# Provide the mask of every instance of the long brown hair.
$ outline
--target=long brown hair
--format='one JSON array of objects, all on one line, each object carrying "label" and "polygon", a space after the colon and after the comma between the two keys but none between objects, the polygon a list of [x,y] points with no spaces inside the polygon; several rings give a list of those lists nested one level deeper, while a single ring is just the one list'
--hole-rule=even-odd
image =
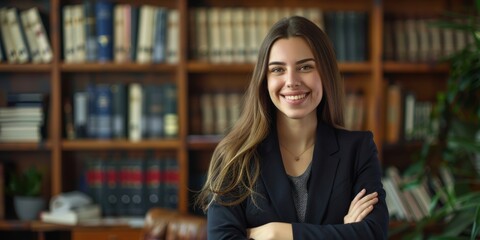
[{"label": "long brown hair", "polygon": [[260,46],[258,57],[250,83],[243,99],[243,109],[241,115],[236,123],[215,149],[210,164],[207,179],[197,198],[197,203],[205,212],[212,202],[228,206],[239,204],[249,197],[255,195],[254,186],[260,174],[260,159],[257,153],[257,147],[267,136],[272,129],[276,109],[268,95],[266,76],[267,67],[270,50],[275,41],[279,39],[293,37],[302,37],[307,41],[316,60],[323,87],[323,98],[317,110],[317,114],[322,121],[336,128],[342,128],[344,124],[343,119],[343,84],[341,80],[333,48],[326,34],[312,22],[302,17],[296,16],[282,19],[273,25]]}]

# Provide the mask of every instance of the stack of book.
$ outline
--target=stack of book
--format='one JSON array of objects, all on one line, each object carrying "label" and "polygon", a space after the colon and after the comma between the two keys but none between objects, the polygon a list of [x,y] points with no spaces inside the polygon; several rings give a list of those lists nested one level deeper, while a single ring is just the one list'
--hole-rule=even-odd
[{"label": "stack of book", "polygon": [[45,115],[44,111],[45,101],[45,95],[41,93],[9,93],[7,96],[7,107],[0,107],[0,142],[14,142],[39,141],[42,137],[42,131],[45,125]]}]

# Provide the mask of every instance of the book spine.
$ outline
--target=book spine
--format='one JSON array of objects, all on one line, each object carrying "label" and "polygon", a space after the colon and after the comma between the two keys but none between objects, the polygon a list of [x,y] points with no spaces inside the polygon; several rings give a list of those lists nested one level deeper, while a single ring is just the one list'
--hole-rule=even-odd
[{"label": "book spine", "polygon": [[129,140],[133,141],[137,141],[141,140],[141,131],[142,125],[141,127],[142,109],[143,93],[142,86],[137,83],[132,83],[129,87],[129,103],[128,120]]},{"label": "book spine", "polygon": [[104,188],[102,200],[102,207],[104,216],[117,216],[118,198],[117,193],[119,186],[117,185],[119,181],[119,172],[117,168],[118,166],[115,160],[109,159],[105,161],[104,173],[105,171],[105,179],[103,188]]},{"label": "book spine", "polygon": [[6,58],[7,59],[9,63],[13,63],[17,62],[17,60],[15,48],[12,36],[12,34],[9,27],[8,26],[8,22],[7,15],[8,9],[6,8],[1,8],[0,11],[0,21],[2,36],[2,38],[4,46]]},{"label": "book spine", "polygon": [[75,62],[85,62],[86,58],[86,53],[85,51],[86,47],[86,42],[85,25],[84,27],[85,21],[85,15],[84,8],[83,4],[77,4],[72,6],[72,24],[73,40],[74,56]]},{"label": "book spine", "polygon": [[164,200],[164,207],[172,209],[178,209],[178,198],[179,170],[178,161],[174,158],[168,157],[164,159],[165,163],[164,175],[165,179]]},{"label": "book spine", "polygon": [[41,59],[37,42],[35,34],[32,28],[33,27],[33,23],[31,22],[29,18],[28,11],[24,11],[20,12],[20,18],[23,28],[25,32],[26,38],[30,52],[32,63],[38,63],[42,60]]},{"label": "book spine", "polygon": [[32,25],[31,27],[36,38],[37,43],[40,57],[43,63],[47,63],[51,62],[53,58],[53,54],[46,30],[41,18],[39,10],[37,8],[33,8],[29,10],[28,9],[28,14],[30,21]]},{"label": "book spine", "polygon": [[86,49],[85,48],[86,53],[86,60],[89,62],[93,62],[97,60],[97,52],[96,29],[95,6],[92,0],[84,0],[83,5],[84,5],[85,19],[84,25],[85,29],[85,37],[86,45],[85,43]]},{"label": "book spine", "polygon": [[167,83],[162,85],[164,100],[164,126],[165,124],[164,131],[165,137],[171,138],[178,136],[179,128],[178,118],[177,105],[177,89],[175,84]]},{"label": "book spine", "polygon": [[88,100],[88,96],[87,92],[81,91],[77,91],[79,92],[75,92],[73,97],[74,99],[73,111],[74,115],[74,124],[75,134],[76,138],[85,138],[88,136],[87,133]]},{"label": "book spine", "polygon": [[179,59],[179,53],[180,31],[180,20],[179,11],[176,9],[170,9],[167,13],[167,19],[168,23],[167,28],[167,40],[166,47],[167,51],[166,55],[167,59],[166,58],[167,62],[173,64],[178,63]]},{"label": "book spine", "polygon": [[29,59],[30,56],[25,42],[25,38],[24,33],[22,27],[21,29],[20,21],[17,9],[13,8],[12,8],[7,11],[8,26],[10,27],[10,31],[13,41],[15,47],[17,63],[26,63]]},{"label": "book spine", "polygon": [[154,21],[155,7],[146,5],[143,5],[140,10],[140,16],[138,30],[137,53],[137,57],[136,61],[139,63],[149,63],[152,61],[152,57],[153,31]]},{"label": "book spine", "polygon": [[95,12],[97,40],[98,61],[103,62],[107,62],[113,60],[113,3],[106,1],[97,1],[95,7]]},{"label": "book spine", "polygon": [[145,94],[147,101],[145,104],[147,109],[146,112],[147,121],[146,124],[147,133],[149,138],[161,138],[164,134],[164,121],[163,117],[164,111],[163,112],[164,104],[164,98],[162,94],[162,85],[152,85],[145,89]]},{"label": "book spine", "polygon": [[73,6],[67,5],[63,7],[62,11],[63,15],[62,19],[63,23],[63,47],[64,61],[68,63],[73,62],[74,60],[74,52],[73,31],[73,20],[72,22],[73,13],[72,15],[73,10]]},{"label": "book spine", "polygon": [[112,139],[112,119],[111,121],[112,113],[112,95],[110,90],[110,86],[105,84],[97,85],[95,90],[96,92],[95,97],[96,119],[96,137],[102,139]]},{"label": "book spine", "polygon": [[168,21],[167,16],[167,9],[163,8],[158,8],[158,9],[155,14],[155,23],[153,47],[153,54],[152,59],[154,63],[158,63],[167,61],[166,60],[166,45],[167,21]]},{"label": "book spine", "polygon": [[145,193],[144,198],[146,202],[145,204],[146,208],[144,210],[146,211],[151,208],[156,207],[162,207],[164,202],[160,200],[163,195],[161,188],[161,176],[162,178],[161,160],[154,157],[153,158],[146,160],[145,167],[145,184],[144,182],[145,189]]},{"label": "book spine", "polygon": [[115,139],[125,139],[127,135],[127,91],[125,83],[116,83],[111,85],[112,99],[112,137]]}]

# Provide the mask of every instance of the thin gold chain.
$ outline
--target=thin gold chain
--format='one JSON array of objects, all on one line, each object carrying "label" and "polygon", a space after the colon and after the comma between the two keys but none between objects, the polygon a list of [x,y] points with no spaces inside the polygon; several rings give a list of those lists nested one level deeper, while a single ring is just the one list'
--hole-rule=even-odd
[{"label": "thin gold chain", "polygon": [[282,148],[286,151],[291,155],[293,156],[295,161],[299,161],[301,156],[308,150],[312,148],[315,144],[314,142],[313,144],[308,147],[304,150],[298,155],[293,154],[293,153],[286,148],[286,147],[281,144],[280,143],[281,148]]}]

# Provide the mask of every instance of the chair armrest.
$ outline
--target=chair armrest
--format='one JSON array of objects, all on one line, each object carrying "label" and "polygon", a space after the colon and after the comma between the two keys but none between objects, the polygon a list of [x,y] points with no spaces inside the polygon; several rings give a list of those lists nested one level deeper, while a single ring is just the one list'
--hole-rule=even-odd
[{"label": "chair armrest", "polygon": [[144,235],[144,240],[183,239],[207,239],[207,235],[206,231],[207,227],[207,221],[205,217],[198,216],[190,214],[181,214],[178,212],[173,210],[161,208],[152,208],[147,213],[145,218]]}]

